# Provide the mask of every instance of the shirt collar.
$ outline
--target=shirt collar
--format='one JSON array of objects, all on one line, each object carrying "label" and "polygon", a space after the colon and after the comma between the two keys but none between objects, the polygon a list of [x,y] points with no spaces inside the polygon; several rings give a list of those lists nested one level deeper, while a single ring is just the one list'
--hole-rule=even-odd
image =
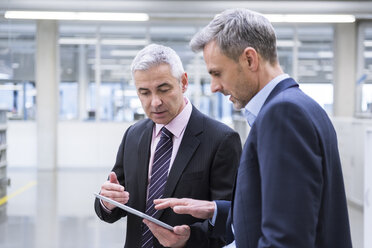
[{"label": "shirt collar", "polygon": [[244,111],[244,115],[248,122],[250,126],[252,126],[254,121],[268,97],[277,84],[281,82],[283,80],[289,78],[289,74],[281,74],[273,79],[251,99],[245,107]]},{"label": "shirt collar", "polygon": [[179,138],[182,132],[185,128],[186,127],[192,112],[192,106],[188,98],[184,96],[184,100],[186,104],[182,111],[170,122],[166,125],[162,124],[157,124],[156,122],[155,129],[155,135],[156,137],[160,134],[161,128],[165,126],[175,137]]}]

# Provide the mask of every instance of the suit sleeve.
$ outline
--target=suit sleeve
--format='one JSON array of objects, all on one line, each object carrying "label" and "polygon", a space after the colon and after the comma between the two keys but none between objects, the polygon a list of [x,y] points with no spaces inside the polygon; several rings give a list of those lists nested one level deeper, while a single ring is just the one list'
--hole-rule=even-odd
[{"label": "suit sleeve", "polygon": [[231,200],[232,197],[233,187],[234,184],[242,150],[241,142],[238,133],[233,132],[226,135],[223,141],[218,148],[215,157],[211,171],[210,180],[210,192],[212,200]]},{"label": "suit sleeve", "polygon": [[303,109],[292,103],[282,103],[274,106],[264,115],[257,127],[257,143],[258,159],[261,178],[262,212],[262,234],[258,242],[258,247],[299,247],[306,248],[315,246],[315,236],[322,193],[323,176],[322,171],[322,158],[319,139],[317,130],[309,116]]},{"label": "suit sleeve", "polygon": [[229,230],[225,230],[231,226],[231,221],[228,222],[228,217],[230,212],[231,202],[232,201],[217,200],[216,203],[216,208],[217,214],[215,222],[213,227],[210,224],[210,236],[215,238],[217,237],[221,237],[226,236],[227,232],[231,231]]},{"label": "suit sleeve", "polygon": [[[210,200],[224,200],[231,201],[233,188],[241,154],[241,144],[239,135],[235,132],[229,132],[224,137],[217,149],[212,165],[210,173]],[[210,236],[209,220],[205,220],[204,222],[199,222],[191,225],[191,233],[190,238],[187,244],[187,247],[195,247],[195,243],[200,247],[220,247],[225,244],[224,240],[220,237],[217,238]],[[206,246],[204,242],[210,242]]]},{"label": "suit sleeve", "polygon": [[[98,198],[96,198],[94,203],[95,207],[95,211],[97,215],[100,219],[109,223],[112,223],[118,220],[122,217],[126,216],[126,212],[121,209],[116,207],[110,212],[109,212],[103,208]],[[129,130],[129,128],[124,135],[124,136],[118,150],[115,164],[112,170],[117,176],[119,183],[123,186],[125,185],[124,166],[123,161],[124,161],[123,157],[126,138]]]}]

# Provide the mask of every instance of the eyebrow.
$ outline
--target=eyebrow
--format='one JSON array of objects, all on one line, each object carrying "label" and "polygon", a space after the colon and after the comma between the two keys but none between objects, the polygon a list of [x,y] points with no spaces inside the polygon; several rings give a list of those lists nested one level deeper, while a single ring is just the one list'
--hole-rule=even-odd
[{"label": "eyebrow", "polygon": [[211,69],[207,72],[209,72],[209,74],[215,73],[219,73],[219,71],[215,69]]},{"label": "eyebrow", "polygon": [[[166,87],[171,87],[171,85],[169,83],[165,82],[163,83],[158,86],[157,87],[157,88]],[[138,87],[138,91],[145,90],[150,90],[147,88],[140,87],[139,89]]]},{"label": "eyebrow", "polygon": [[148,90],[148,88],[138,88],[138,91],[144,90]]},{"label": "eyebrow", "polygon": [[166,86],[170,87],[171,85],[169,83],[165,82],[156,87],[159,88]]}]

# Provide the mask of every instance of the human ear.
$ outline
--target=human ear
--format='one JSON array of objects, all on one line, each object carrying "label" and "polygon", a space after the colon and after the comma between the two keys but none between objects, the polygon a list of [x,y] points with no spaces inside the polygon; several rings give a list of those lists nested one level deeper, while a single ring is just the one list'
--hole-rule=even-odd
[{"label": "human ear", "polygon": [[186,71],[182,76],[181,79],[181,86],[183,94],[187,89],[188,85],[188,79]]},{"label": "human ear", "polygon": [[246,47],[244,50],[242,55],[243,59],[247,65],[249,69],[254,71],[257,69],[258,65],[258,54],[256,50],[254,48],[250,47]]}]

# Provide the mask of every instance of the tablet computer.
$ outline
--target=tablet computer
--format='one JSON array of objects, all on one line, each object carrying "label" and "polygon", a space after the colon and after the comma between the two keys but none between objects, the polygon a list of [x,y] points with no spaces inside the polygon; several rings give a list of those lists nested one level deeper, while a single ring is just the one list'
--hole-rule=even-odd
[{"label": "tablet computer", "polygon": [[102,200],[110,203],[128,212],[155,223],[169,230],[173,231],[173,227],[153,217],[146,214],[135,209],[120,203],[104,196],[94,193],[94,195],[98,198]]}]

